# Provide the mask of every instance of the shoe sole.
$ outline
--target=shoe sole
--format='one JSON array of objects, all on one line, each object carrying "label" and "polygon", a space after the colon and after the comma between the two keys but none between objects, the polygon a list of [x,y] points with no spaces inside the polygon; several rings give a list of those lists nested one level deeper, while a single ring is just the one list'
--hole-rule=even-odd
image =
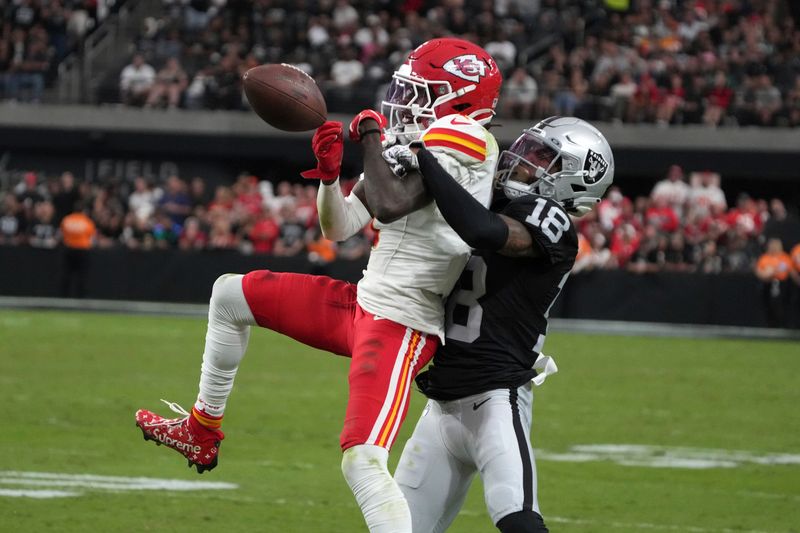
[{"label": "shoe sole", "polygon": [[[193,465],[196,467],[198,474],[203,474],[204,472],[213,470],[218,465],[218,456],[215,456],[209,464],[205,465],[194,462],[187,458],[188,466],[190,469]],[[157,446],[162,446],[161,442],[154,438],[149,436],[143,428],[136,421],[135,426],[142,431],[143,437],[145,441],[153,441]],[[215,445],[218,449],[222,441],[215,441]]]}]

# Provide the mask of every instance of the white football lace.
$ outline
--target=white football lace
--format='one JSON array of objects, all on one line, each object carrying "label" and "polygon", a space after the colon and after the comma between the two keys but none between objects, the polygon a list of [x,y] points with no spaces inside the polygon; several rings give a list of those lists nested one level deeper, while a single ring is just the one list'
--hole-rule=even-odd
[{"label": "white football lace", "polygon": [[183,416],[179,418],[169,419],[165,419],[154,423],[152,422],[146,425],[152,426],[157,425],[162,425],[171,426],[180,424],[186,420],[190,415],[183,407],[176,403],[161,399],[161,401],[167,405],[174,412]]},{"label": "white football lace", "polygon": [[172,411],[183,416],[184,419],[189,417],[190,413],[186,411],[183,407],[176,403],[161,399],[161,401],[167,405]]}]

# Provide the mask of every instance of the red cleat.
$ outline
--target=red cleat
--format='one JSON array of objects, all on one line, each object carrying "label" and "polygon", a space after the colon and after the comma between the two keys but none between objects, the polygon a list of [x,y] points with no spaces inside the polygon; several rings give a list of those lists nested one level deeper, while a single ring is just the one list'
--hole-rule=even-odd
[{"label": "red cleat", "polygon": [[141,409],[136,412],[136,426],[141,429],[145,440],[152,440],[158,445],[164,444],[187,458],[190,467],[194,465],[199,473],[216,468],[218,461],[218,454],[220,443],[224,438],[224,434],[221,430],[208,428],[199,423],[196,419],[177,404],[163,400],[174,412],[184,415],[180,418],[167,419],[147,410]]}]

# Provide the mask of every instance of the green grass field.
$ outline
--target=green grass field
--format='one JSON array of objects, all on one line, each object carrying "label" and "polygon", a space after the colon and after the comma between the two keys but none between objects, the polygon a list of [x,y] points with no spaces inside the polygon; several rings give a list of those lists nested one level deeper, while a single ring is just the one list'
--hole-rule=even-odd
[{"label": "green grass field", "polygon": [[[0,390],[6,422],[0,436],[0,531],[39,532],[355,532],[367,529],[339,471],[338,435],[345,405],[347,360],[315,351],[267,331],[254,332],[229,405],[219,468],[200,476],[173,452],[144,442],[132,418],[139,406],[164,411],[161,397],[190,407],[195,396],[206,322],[198,319],[50,312],[0,312]],[[543,453],[538,463],[540,504],[552,532],[732,532],[800,532],[800,467],[796,455],[779,457],[773,465],[765,454],[800,454],[800,346],[796,343],[596,336],[552,333],[546,351],[556,357],[561,371],[536,392],[533,445]],[[47,479],[15,478],[7,471],[159,478],[236,483],[235,490],[192,492],[79,489],[79,496],[46,499],[2,496],[17,490],[77,490],[67,482],[54,487]],[[659,446],[644,463],[670,459],[678,446],[691,455],[728,457],[729,465],[713,468],[676,468],[626,465],[633,460],[625,455],[571,463],[563,454],[598,444]],[[464,533],[495,531],[484,510],[480,484],[476,482],[462,513],[450,531]],[[407,422],[392,455],[394,464],[424,402],[415,391]],[[749,452],[730,460],[732,451]]]}]

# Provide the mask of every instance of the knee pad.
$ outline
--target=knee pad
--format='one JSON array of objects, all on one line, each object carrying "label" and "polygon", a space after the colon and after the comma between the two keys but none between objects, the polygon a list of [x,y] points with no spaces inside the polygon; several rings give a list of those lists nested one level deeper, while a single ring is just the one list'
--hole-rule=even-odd
[{"label": "knee pad", "polygon": [[541,515],[533,511],[520,511],[503,517],[497,524],[497,528],[503,533],[550,533],[545,525]]},{"label": "knee pad", "polygon": [[229,274],[221,274],[215,281],[213,285],[210,301],[210,306],[223,307],[231,304],[235,304],[243,295],[242,288],[241,290],[243,276],[238,274]]},{"label": "knee pad", "polygon": [[353,487],[361,482],[374,476],[379,476],[384,472],[388,472],[388,452],[386,449],[372,445],[359,445],[346,449],[343,454],[341,466],[343,475],[352,489]]},{"label": "knee pad", "polygon": [[388,450],[374,445],[357,445],[345,450],[342,459],[342,472],[361,510],[369,530],[376,533],[412,533],[412,520],[408,505],[403,494],[388,471]]},{"label": "knee pad", "polygon": [[217,278],[212,288],[212,292],[209,304],[209,320],[218,320],[236,325],[253,325],[255,321],[245,298],[242,286],[242,274],[223,274]]}]

